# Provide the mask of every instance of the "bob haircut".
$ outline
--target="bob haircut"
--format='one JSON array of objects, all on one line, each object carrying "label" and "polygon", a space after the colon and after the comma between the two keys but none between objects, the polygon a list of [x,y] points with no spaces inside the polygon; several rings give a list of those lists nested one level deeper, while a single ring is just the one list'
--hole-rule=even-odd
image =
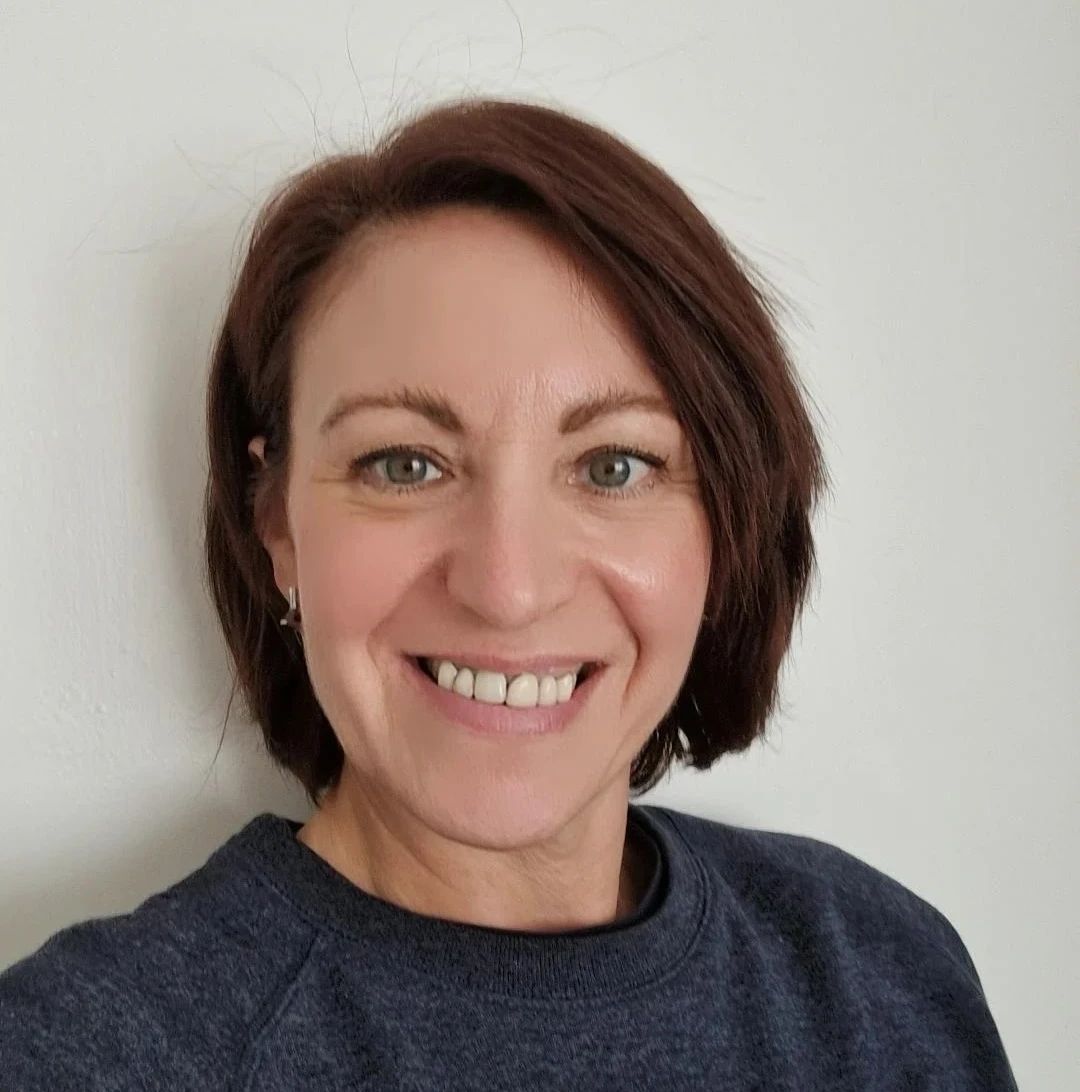
[{"label": "bob haircut", "polygon": [[[672,403],[694,453],[711,534],[713,559],[702,621],[679,693],[631,765],[630,791],[638,796],[654,786],[675,761],[705,770],[725,753],[745,750],[763,731],[777,699],[780,667],[816,565],[810,515],[829,477],[764,283],[671,177],[614,134],[550,106],[472,96],[438,104],[391,128],[368,152],[329,155],[281,183],[259,212],[213,348],[207,392],[208,477],[204,501],[206,578],[236,670],[229,706],[238,685],[274,761],[299,778],[313,804],[339,779],[344,752],[313,690],[296,636],[278,623],[286,605],[257,531],[270,505],[281,500],[288,469],[292,346],[299,326],[323,300],[322,290],[355,260],[361,242],[383,224],[414,218],[437,206],[469,203],[531,218],[594,278],[609,288]],[[265,468],[255,467],[246,446],[256,434],[266,435]]]}]

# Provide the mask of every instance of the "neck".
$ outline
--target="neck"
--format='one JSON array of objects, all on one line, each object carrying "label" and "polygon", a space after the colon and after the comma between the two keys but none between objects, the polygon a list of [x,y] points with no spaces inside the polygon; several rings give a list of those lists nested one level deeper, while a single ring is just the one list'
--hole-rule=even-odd
[{"label": "neck", "polygon": [[509,930],[540,932],[563,931],[609,923],[631,915],[640,903],[647,882],[645,853],[635,833],[627,827],[627,797],[609,804],[609,816],[592,815],[557,833],[553,838],[518,850],[480,846],[446,837],[424,825],[414,814],[373,792],[364,790],[343,773],[342,781],[324,797],[314,815],[298,834],[298,839],[356,886],[390,903],[430,916]]}]

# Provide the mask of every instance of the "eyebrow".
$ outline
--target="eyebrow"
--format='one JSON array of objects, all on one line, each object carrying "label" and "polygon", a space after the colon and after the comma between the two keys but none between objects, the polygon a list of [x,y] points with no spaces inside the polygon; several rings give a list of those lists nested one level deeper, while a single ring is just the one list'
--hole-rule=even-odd
[{"label": "eyebrow", "polygon": [[[456,435],[464,435],[468,431],[459,415],[444,397],[431,391],[410,387],[383,393],[356,393],[342,396],[337,399],[320,426],[320,433],[325,436],[346,417],[366,409],[404,409],[421,415],[443,430]],[[614,388],[584,400],[568,408],[560,419],[559,434],[565,435],[581,430],[599,417],[625,410],[636,409],[657,413],[676,419],[663,397]]]}]

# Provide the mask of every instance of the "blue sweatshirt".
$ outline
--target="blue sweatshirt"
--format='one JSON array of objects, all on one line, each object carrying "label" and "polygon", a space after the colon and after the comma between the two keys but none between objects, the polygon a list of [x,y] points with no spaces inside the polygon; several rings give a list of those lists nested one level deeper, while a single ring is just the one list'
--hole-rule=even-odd
[{"label": "blue sweatshirt", "polygon": [[627,820],[645,835],[654,855],[651,885],[635,912],[610,924],[560,933],[529,933],[465,924],[415,913],[358,889],[294,837],[301,824],[269,813],[255,817],[186,878],[124,914],[69,926],[0,975],[0,1088],[3,1092],[188,1089],[200,1092],[526,1090],[763,1090],[996,1092],[1017,1087],[970,954],[947,918],[904,886],[845,851],[809,837],[737,827],[658,806],[629,804]]}]

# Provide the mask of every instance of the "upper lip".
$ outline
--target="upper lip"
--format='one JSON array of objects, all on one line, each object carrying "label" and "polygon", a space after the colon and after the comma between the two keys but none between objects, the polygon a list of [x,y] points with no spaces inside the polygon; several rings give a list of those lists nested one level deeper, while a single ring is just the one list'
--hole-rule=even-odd
[{"label": "upper lip", "polygon": [[500,672],[509,675],[525,673],[542,674],[558,674],[576,669],[580,665],[602,666],[600,661],[588,656],[577,657],[564,654],[546,654],[516,659],[481,653],[457,653],[417,653],[422,660],[448,660],[458,666],[464,665],[473,668]]}]

